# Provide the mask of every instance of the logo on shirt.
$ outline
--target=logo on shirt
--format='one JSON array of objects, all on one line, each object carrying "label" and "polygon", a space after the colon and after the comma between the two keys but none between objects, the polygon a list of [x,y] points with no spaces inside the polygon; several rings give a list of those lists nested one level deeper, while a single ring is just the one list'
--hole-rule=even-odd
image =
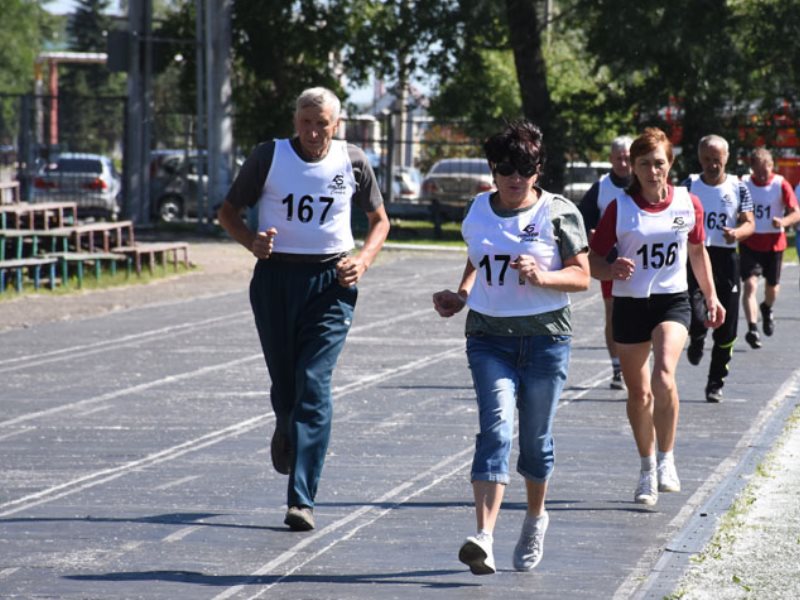
[{"label": "logo on shirt", "polygon": [[328,184],[328,189],[329,193],[336,194],[342,194],[346,192],[345,179],[344,174],[340,173],[334,176],[330,184]]},{"label": "logo on shirt", "polygon": [[724,205],[732,205],[734,204],[734,200],[729,194],[725,193],[722,197],[721,200]]},{"label": "logo on shirt", "polygon": [[522,231],[519,235],[519,240],[522,242],[530,242],[537,241],[539,234],[536,230],[534,224],[528,224]]},{"label": "logo on shirt", "polygon": [[689,231],[689,225],[683,216],[675,216],[672,224],[671,229],[676,232]]}]

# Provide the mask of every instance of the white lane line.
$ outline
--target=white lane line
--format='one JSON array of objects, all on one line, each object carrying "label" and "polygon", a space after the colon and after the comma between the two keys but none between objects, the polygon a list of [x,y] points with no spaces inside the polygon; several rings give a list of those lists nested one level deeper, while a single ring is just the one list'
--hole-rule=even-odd
[{"label": "white lane line", "polygon": [[35,427],[24,427],[18,430],[8,432],[0,435],[0,441],[5,440],[10,438],[24,433],[28,433],[30,431],[35,429]]},{"label": "white lane line", "polygon": [[[102,341],[90,344],[78,345],[42,353],[0,360],[0,365],[13,365],[8,367],[0,367],[0,373],[19,369],[39,366],[57,361],[87,356],[105,351],[109,347],[117,348],[127,346],[155,336],[173,335],[188,330],[194,330],[198,327],[221,324],[234,319],[240,319],[244,315],[249,314],[245,310],[231,315],[217,317],[161,328]],[[19,366],[18,362],[35,361]]]},{"label": "white lane line", "polygon": [[[663,552],[661,547],[667,547],[672,540],[682,533],[690,518],[719,487],[737,466],[747,448],[753,446],[764,431],[769,420],[788,396],[796,394],[800,385],[800,369],[796,369],[782,384],[775,394],[759,412],[750,427],[741,437],[734,448],[683,505],[664,530],[674,532],[680,527],[680,531],[658,548],[656,552],[645,553],[631,572],[615,592],[613,600],[631,599],[653,572],[659,557]],[[776,440],[769,440],[772,445]]]},{"label": "white lane line", "polygon": [[[254,595],[247,596],[248,600],[254,600],[259,598],[273,587],[306,565],[333,548],[338,544],[349,539],[361,529],[372,524],[409,500],[423,493],[471,465],[475,445],[471,445],[454,455],[435,465],[423,473],[402,483],[382,496],[369,502],[364,506],[313,534],[263,565],[249,575],[245,583],[229,588],[211,600],[225,600],[237,594],[257,579],[272,572],[282,565],[299,556],[303,549],[361,517],[372,512],[372,516],[334,539],[324,547],[303,559],[281,575],[273,582],[260,588]],[[378,510],[374,505],[385,503],[422,480],[434,475],[440,470],[465,456],[470,457],[445,473],[436,477],[428,484],[414,490],[394,501],[391,506]],[[607,378],[596,375],[578,384],[587,388],[574,396],[582,395]],[[514,439],[519,434],[515,432]]]},{"label": "white lane line", "polygon": [[136,393],[152,388],[193,378],[219,370],[224,370],[234,366],[258,359],[263,359],[263,355],[259,353],[220,364],[213,365],[176,375],[171,375],[163,378],[117,390],[93,397],[70,403],[57,406],[51,408],[29,413],[4,421],[0,421],[0,427],[6,427],[71,410],[77,409]]},{"label": "white lane line", "polygon": [[204,525],[195,525],[191,526],[185,527],[163,538],[161,541],[165,543],[174,543],[183,539],[192,533],[204,527]]},{"label": "white lane line", "polygon": [[[172,375],[159,379],[74,402],[26,414],[0,422],[0,428],[7,427],[70,410],[77,409],[120,397],[132,394],[163,385],[175,383],[217,371],[226,369],[255,360],[264,360],[261,352],[224,363],[212,365],[177,375]],[[431,313],[430,308],[397,315],[389,318],[380,320],[361,326],[354,327],[351,331],[357,334],[364,331],[391,325],[404,320]]]},{"label": "white lane line", "polygon": [[18,567],[10,567],[6,568],[0,569],[0,579],[5,578],[10,576],[16,572],[21,568]]},{"label": "white lane line", "polygon": [[209,433],[199,437],[121,465],[100,470],[5,503],[0,504],[0,517],[7,516],[50,501],[58,499],[118,478],[131,472],[168,461],[236,436],[246,433],[268,421],[269,415],[260,415]]},{"label": "white lane line", "polygon": [[[47,502],[61,498],[118,478],[131,472],[172,460],[191,452],[199,450],[230,438],[244,434],[274,419],[272,414],[257,416],[209,433],[199,437],[121,465],[100,470],[5,503],[0,504],[0,517],[10,515]],[[334,400],[349,392],[356,391],[419,368],[430,366],[448,358],[460,349],[430,355],[394,368],[390,368],[333,389]]]},{"label": "white lane line", "polygon": [[[328,551],[338,544],[349,539],[363,528],[368,526],[409,500],[427,491],[462,470],[469,467],[475,447],[471,446],[444,460],[418,475],[403,482],[383,495],[370,501],[368,505],[363,506],[304,539],[293,547],[261,566],[248,577],[254,580],[270,573],[287,562],[297,557],[302,549],[333,533],[360,518],[369,515],[363,522],[359,523],[316,552],[304,558],[272,583],[261,588],[258,593],[248,598],[256,599],[296,571]],[[246,587],[248,582],[230,588],[214,597],[213,600],[224,600],[236,594]],[[402,493],[432,476],[431,481],[401,496]],[[389,507],[379,509],[372,505],[383,504],[393,502]],[[451,466],[454,461],[460,461],[457,465]],[[444,473],[436,474],[446,468]],[[463,460],[468,454],[470,459]]]},{"label": "white lane line", "polygon": [[199,478],[199,475],[193,475],[184,477],[171,481],[165,483],[154,487],[153,490],[161,491],[180,486],[191,481]]}]

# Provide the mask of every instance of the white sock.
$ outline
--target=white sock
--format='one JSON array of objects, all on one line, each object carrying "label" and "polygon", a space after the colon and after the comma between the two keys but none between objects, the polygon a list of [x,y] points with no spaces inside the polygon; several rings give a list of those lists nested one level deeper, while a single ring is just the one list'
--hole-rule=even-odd
[{"label": "white sock", "polygon": [[618,357],[613,357],[615,358],[611,358],[612,367],[614,371],[617,371],[621,369],[620,360]]},{"label": "white sock", "polygon": [[657,454],[657,461],[659,465],[665,462],[672,463],[674,464],[674,456],[673,451],[664,452],[658,451]]},{"label": "white sock", "polygon": [[493,540],[493,533],[485,529],[479,529],[477,533],[476,537],[482,537],[480,536],[486,537],[490,540]]},{"label": "white sock", "polygon": [[641,471],[653,471],[656,467],[656,459],[655,455],[648,455],[650,456],[640,457],[641,463]]}]

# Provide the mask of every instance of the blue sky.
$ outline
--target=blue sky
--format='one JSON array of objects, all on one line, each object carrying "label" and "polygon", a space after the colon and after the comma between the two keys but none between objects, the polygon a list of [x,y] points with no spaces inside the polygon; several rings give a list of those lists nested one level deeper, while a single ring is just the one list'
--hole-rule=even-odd
[{"label": "blue sky", "polygon": [[[73,0],[53,0],[45,6],[50,13],[57,14],[67,14],[73,12],[77,3]],[[112,12],[119,12],[119,4],[117,0],[112,0],[111,4]]]}]

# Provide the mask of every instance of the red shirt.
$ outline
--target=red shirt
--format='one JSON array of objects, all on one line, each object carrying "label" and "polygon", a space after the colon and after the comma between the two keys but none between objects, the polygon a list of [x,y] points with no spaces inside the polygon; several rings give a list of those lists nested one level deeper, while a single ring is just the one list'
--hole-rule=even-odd
[{"label": "red shirt", "polygon": [[[755,233],[740,243],[745,245],[752,250],[759,252],[768,252],[772,251],[777,252],[785,250],[787,246],[787,241],[785,232],[782,231],[774,233]],[[784,177],[781,186],[782,199],[784,206],[788,209],[798,208],[798,201],[791,186]],[[750,180],[753,185],[760,187],[764,187],[770,184],[774,177],[774,173],[766,182],[759,182],[752,176]]]},{"label": "red shirt", "polygon": [[[607,256],[617,243],[616,229],[617,213],[617,201],[615,200],[610,203],[599,222],[590,243],[590,248],[596,253],[602,256]],[[694,227],[688,234],[688,243],[699,244],[705,240],[704,219],[704,213],[701,201],[696,195],[690,193],[690,197],[693,203],[696,221]],[[639,208],[647,212],[656,213],[664,211],[672,203],[674,190],[673,186],[669,186],[667,196],[663,201],[656,204],[651,204],[638,193],[634,194],[632,198]]]}]

